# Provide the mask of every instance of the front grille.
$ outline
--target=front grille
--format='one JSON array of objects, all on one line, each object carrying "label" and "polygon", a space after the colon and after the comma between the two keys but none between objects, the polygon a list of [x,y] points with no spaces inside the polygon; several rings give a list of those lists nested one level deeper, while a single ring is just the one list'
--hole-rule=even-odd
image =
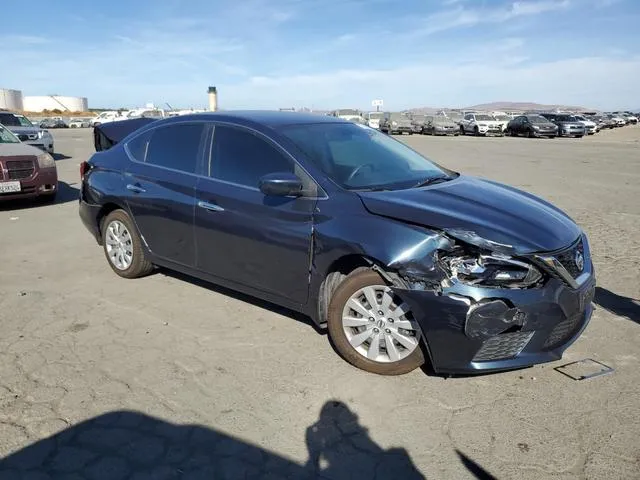
[{"label": "front grille", "polygon": [[507,359],[516,357],[526,346],[533,336],[534,332],[513,332],[500,334],[490,338],[485,341],[480,349],[473,358],[473,362],[493,361]]},{"label": "front grille", "polygon": [[16,160],[12,161],[7,161],[5,165],[8,172],[8,180],[17,180],[24,179],[28,178],[32,176],[35,170],[35,166],[33,161],[27,160]]},{"label": "front grille", "polygon": [[587,260],[584,257],[584,248],[582,239],[580,239],[577,244],[574,245],[568,249],[556,255],[556,258],[573,278],[577,278],[582,272],[584,268],[584,264],[582,269],[578,268],[576,261],[576,257],[578,252],[582,257],[584,263]]},{"label": "front grille", "polygon": [[542,348],[549,349],[556,348],[564,343],[574,336],[579,327],[582,314],[580,313],[566,319],[556,325],[545,342]]}]

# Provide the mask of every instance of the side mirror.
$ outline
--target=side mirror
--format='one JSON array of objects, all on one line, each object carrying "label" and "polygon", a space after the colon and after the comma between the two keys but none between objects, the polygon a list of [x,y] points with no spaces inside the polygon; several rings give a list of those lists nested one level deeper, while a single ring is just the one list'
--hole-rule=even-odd
[{"label": "side mirror", "polygon": [[287,172],[278,172],[264,175],[259,182],[259,189],[263,194],[271,196],[301,196],[303,187],[302,182],[295,174]]}]

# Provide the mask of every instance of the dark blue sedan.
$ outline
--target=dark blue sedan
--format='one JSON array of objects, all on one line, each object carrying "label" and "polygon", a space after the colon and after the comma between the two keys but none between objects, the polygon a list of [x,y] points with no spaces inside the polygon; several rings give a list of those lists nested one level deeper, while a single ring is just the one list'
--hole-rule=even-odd
[{"label": "dark blue sedan", "polygon": [[587,237],[565,213],[533,195],[487,180],[461,175],[432,162],[398,141],[371,128],[327,116],[286,112],[222,112],[184,116],[153,122],[134,131],[108,150],[99,152],[81,166],[80,217],[104,250],[109,266],[121,277],[134,278],[149,274],[157,266],[173,269],[304,313],[328,331],[337,350],[349,362],[366,371],[389,375],[409,372],[428,360],[437,373],[454,373],[509,369],[558,359],[585,328],[591,316],[595,278]]}]

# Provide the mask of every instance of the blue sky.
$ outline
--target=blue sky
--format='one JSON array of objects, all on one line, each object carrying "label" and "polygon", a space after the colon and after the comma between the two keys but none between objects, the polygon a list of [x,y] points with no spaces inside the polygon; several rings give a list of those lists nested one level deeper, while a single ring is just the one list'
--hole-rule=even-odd
[{"label": "blue sky", "polygon": [[21,2],[4,3],[2,10],[0,87],[19,89],[26,95],[58,94],[88,96],[90,107],[136,107],[152,102],[180,107],[205,106],[207,86],[218,86],[220,108],[271,108],[301,106],[324,109],[344,107],[368,109],[372,99],[383,98],[386,110],[425,106],[465,106],[494,101],[524,101],[571,104],[607,109],[640,107],[640,1],[634,0],[254,0],[113,0],[106,2],[29,0],[29,15]]}]

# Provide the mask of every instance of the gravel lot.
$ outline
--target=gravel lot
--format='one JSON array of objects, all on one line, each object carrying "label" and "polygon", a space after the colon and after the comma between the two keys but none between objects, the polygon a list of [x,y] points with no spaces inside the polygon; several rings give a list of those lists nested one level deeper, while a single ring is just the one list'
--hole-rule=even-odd
[{"label": "gravel lot", "polygon": [[[164,272],[139,280],[124,281],[111,272],[101,250],[81,224],[77,212],[78,164],[93,152],[90,129],[54,131],[61,184],[60,198],[54,206],[7,204],[0,206],[0,459],[0,478],[22,479],[19,468],[31,471],[23,478],[238,478],[271,471],[275,478],[296,478],[312,473],[317,462],[329,477],[351,474],[361,478],[411,478],[411,467],[428,478],[475,478],[473,472],[483,469],[501,479],[640,479],[640,301],[640,271],[640,126],[631,126],[580,139],[549,139],[404,136],[403,141],[452,169],[501,181],[539,194],[567,211],[589,233],[598,277],[597,308],[590,326],[559,362],[508,373],[444,379],[419,370],[401,377],[379,377],[356,370],[336,356],[324,334],[319,333],[302,317],[228,291]],[[552,368],[588,356],[616,368],[615,374],[575,382]]]}]

